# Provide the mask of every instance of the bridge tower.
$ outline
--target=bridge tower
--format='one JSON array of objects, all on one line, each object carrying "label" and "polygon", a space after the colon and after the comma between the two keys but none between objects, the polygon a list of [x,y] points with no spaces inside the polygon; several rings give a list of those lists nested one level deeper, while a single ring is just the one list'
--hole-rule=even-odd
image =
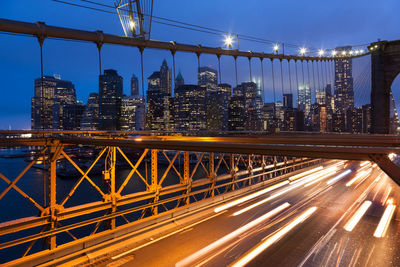
[{"label": "bridge tower", "polygon": [[382,134],[386,134],[390,132],[390,107],[391,101],[390,97],[391,93],[391,86],[395,78],[400,72],[400,40],[396,41],[379,41],[371,44],[369,47],[371,54],[372,81],[371,100],[371,104],[372,112],[371,116],[372,128],[372,133]]}]

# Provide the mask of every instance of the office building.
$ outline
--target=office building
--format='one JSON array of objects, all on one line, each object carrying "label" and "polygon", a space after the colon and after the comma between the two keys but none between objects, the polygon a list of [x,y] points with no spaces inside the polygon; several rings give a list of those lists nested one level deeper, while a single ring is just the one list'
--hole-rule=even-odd
[{"label": "office building", "polygon": [[121,104],[123,88],[123,78],[119,76],[116,70],[108,69],[109,70],[104,70],[104,74],[99,76],[99,130],[120,130],[119,120],[121,113]]}]

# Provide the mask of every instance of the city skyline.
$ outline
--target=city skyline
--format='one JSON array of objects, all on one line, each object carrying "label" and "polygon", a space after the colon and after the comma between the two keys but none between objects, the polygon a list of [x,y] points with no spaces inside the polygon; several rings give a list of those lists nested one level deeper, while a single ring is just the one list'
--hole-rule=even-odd
[{"label": "city skyline", "polygon": [[[317,1],[309,4],[326,12],[322,24],[317,28],[313,26],[320,17],[311,19],[307,14],[312,11],[308,9],[297,15],[305,18],[297,25],[304,30],[292,29],[294,18],[288,20],[278,17],[272,10],[280,8],[281,4],[275,3],[267,5],[271,16],[270,20],[257,19],[260,23],[256,26],[250,21],[237,22],[238,12],[253,13],[255,19],[263,15],[258,12],[252,11],[251,6],[231,10],[218,16],[209,16],[204,20],[211,25],[215,24],[217,18],[221,29],[228,31],[254,35],[261,34],[273,40],[321,48],[330,48],[339,46],[371,42],[378,38],[387,39],[395,39],[394,33],[388,29],[388,25],[395,25],[398,18],[390,13],[388,7],[399,4],[392,1],[375,8],[365,2],[346,3],[347,10],[342,9],[340,3],[333,5],[328,9]],[[11,93],[0,104],[0,128],[6,129],[10,123],[13,128],[29,128],[29,97],[21,99],[20,95],[31,95],[32,80],[40,75],[40,68],[38,64],[39,50],[36,38],[16,37],[8,38],[4,37],[3,47],[8,53],[2,55],[4,65],[0,69],[5,75],[4,89],[13,88]],[[65,80],[74,80],[78,93],[78,99],[85,101],[90,93],[98,87],[97,52],[93,44],[78,46],[74,43],[47,39],[44,46],[44,70],[46,74],[61,73]],[[5,4],[0,13],[3,17],[28,21],[44,21],[50,25],[62,25],[64,21],[69,21],[66,26],[96,30],[100,29],[108,33],[123,34],[118,19],[114,16],[50,2],[43,3],[39,8],[26,1],[25,6],[31,7],[29,14],[20,14],[17,7],[12,3]],[[103,62],[103,69],[118,69],[123,77],[129,77],[134,72],[140,80],[139,54],[137,49],[105,46],[102,50]],[[223,46],[223,36],[213,36],[174,29],[166,30],[166,26],[154,24],[152,38],[169,41],[170,37],[179,42],[217,46]],[[182,74],[188,82],[196,80],[196,56],[176,53],[176,65],[180,67]],[[153,50],[144,50],[145,63],[144,72],[146,78],[162,58],[166,58],[169,65],[173,65],[170,54]],[[176,10],[163,6],[175,3],[160,3],[154,13],[164,17],[182,17],[182,11],[192,14],[187,3],[180,3]],[[222,69],[222,82],[234,84],[233,58],[224,56],[221,61]],[[247,50],[272,52],[272,45],[240,41],[240,48]],[[248,63],[246,59],[238,59],[239,83],[248,80]],[[385,17],[385,21],[380,20],[373,23],[365,15],[361,18],[356,14],[350,13],[352,9],[362,9],[364,14],[370,14],[375,17]],[[202,65],[217,67],[216,57],[201,56]],[[267,96],[272,95],[269,77],[267,66],[264,74]],[[253,76],[260,77],[259,62],[252,60]],[[300,3],[292,2],[286,9],[291,14],[298,10]],[[21,68],[14,64],[14,61],[23,62],[24,78],[17,78]],[[193,16],[187,21],[197,24],[203,24],[199,17]],[[340,11],[342,19],[331,25],[334,18],[333,14]],[[64,13],[57,12],[65,8],[68,17],[76,20],[66,20]],[[124,79],[124,88],[128,88],[129,79]],[[216,11],[224,3],[214,3]],[[43,8],[49,11],[45,15],[41,12]],[[196,4],[197,8],[203,10],[204,6]],[[355,77],[363,70],[355,70]],[[395,89],[394,91],[395,100],[399,98]],[[362,21],[363,28],[359,28]],[[306,41],[313,39],[313,43]],[[61,66],[58,61],[64,62]],[[167,32],[172,35],[167,37]],[[87,24],[87,20],[93,23]],[[79,68],[85,68],[84,72]]]},{"label": "city skyline", "polygon": [[[340,132],[366,133],[371,131],[371,109],[370,102],[361,106],[354,105],[353,70],[353,59],[338,59],[334,61],[333,78],[328,75],[331,65],[316,64],[318,77],[315,77],[314,63],[311,63],[312,77],[310,75],[310,63],[306,64],[306,74],[302,63],[300,84],[296,66],[296,83],[293,90],[290,82],[290,92],[285,92],[283,85],[283,75],[281,75],[281,86],[282,100],[276,97],[276,88],[274,88],[274,102],[262,98],[262,85],[254,82],[243,82],[235,86],[225,83],[219,83],[220,77],[218,71],[209,67],[199,65],[197,84],[187,84],[180,71],[172,78],[173,72],[164,58],[159,69],[148,76],[144,99],[139,92],[137,75],[132,74],[130,81],[130,95],[123,94],[123,79],[116,70],[106,68],[99,77],[99,91],[90,93],[86,106],[76,99],[76,92],[73,82],[61,80],[61,75],[47,76],[35,80],[35,94],[32,98],[31,122],[33,130],[148,130],[160,132],[167,131],[217,132],[230,131],[273,132],[286,131]],[[397,124],[393,123],[392,131],[397,131]],[[339,52],[345,51],[338,48]]]}]

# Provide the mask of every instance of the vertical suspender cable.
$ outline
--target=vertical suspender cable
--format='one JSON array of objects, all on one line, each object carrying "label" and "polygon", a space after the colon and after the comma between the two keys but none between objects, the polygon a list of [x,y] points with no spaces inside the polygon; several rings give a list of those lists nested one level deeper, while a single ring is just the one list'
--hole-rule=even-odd
[{"label": "vertical suspender cable", "polygon": [[303,82],[302,86],[304,87],[305,85],[304,70],[304,65],[303,60],[301,60],[302,72],[302,82]]},{"label": "vertical suspender cable", "polygon": [[176,83],[176,79],[175,64],[175,52],[176,52],[175,50],[171,50],[172,57],[173,61],[173,79],[174,89],[174,93],[175,95]]},{"label": "vertical suspender cable", "polygon": [[43,108],[43,104],[44,106],[43,99],[43,65],[43,41],[39,41],[40,43],[40,56],[41,74],[41,112],[40,110],[41,116],[41,127],[43,131],[44,129],[44,125]]},{"label": "vertical suspender cable", "polygon": [[263,58],[260,57],[261,68],[262,84],[262,100],[264,104],[265,102],[265,95],[264,97],[265,92],[264,89],[265,91],[264,84],[264,79],[263,64]]},{"label": "vertical suspender cable", "polygon": [[325,59],[325,65],[324,63],[325,67],[325,71],[326,75],[327,84],[331,82],[330,81],[327,67],[327,62]]},{"label": "vertical suspender cable", "polygon": [[238,80],[237,65],[237,56],[234,56],[235,64],[235,70],[236,84],[236,88],[238,85]]},{"label": "vertical suspender cable", "polygon": [[101,75],[102,71],[102,67],[101,52],[101,45],[102,44],[98,45],[98,53],[99,69],[99,75]]},{"label": "vertical suspender cable", "polygon": [[217,55],[218,60],[219,74],[219,84],[222,84],[222,81],[221,74],[222,76],[221,71],[221,62],[220,61],[221,55]]},{"label": "vertical suspender cable", "polygon": [[309,62],[308,60],[306,61],[307,67],[307,73],[308,81],[308,85],[310,92],[310,97],[311,95],[311,82],[310,77],[309,66]]},{"label": "vertical suspender cable", "polygon": [[317,102],[316,99],[317,94],[315,93],[317,93],[316,86],[315,74],[314,67],[314,61],[310,61],[312,62],[312,70],[313,80],[314,96],[314,100],[315,104]]},{"label": "vertical suspender cable", "polygon": [[273,59],[271,57],[271,63],[272,69],[271,67],[272,73],[272,77],[273,89],[274,105],[274,117],[275,115],[275,109],[276,97],[275,84],[274,69]]},{"label": "vertical suspender cable", "polygon": [[143,47],[139,47],[140,54],[141,58],[141,74],[142,90],[142,94],[144,105],[144,129],[146,129],[146,120],[147,102],[145,97],[144,86],[144,71],[143,54],[144,49]]},{"label": "vertical suspender cable", "polygon": [[[145,100],[144,85],[144,68],[143,63],[144,65],[143,60],[143,53],[144,49],[141,47],[138,49],[140,50],[141,60],[141,72],[142,88],[142,95],[144,100]],[[145,104],[146,106],[146,103]]]},{"label": "vertical suspender cable", "polygon": [[284,90],[284,86],[283,81],[284,83],[283,76],[283,70],[282,63],[282,59],[280,59],[280,64],[281,80],[281,84],[282,98],[283,100]]},{"label": "vertical suspender cable", "polygon": [[334,81],[332,69],[332,62],[334,61],[329,61],[329,66],[328,64],[329,70],[331,83],[331,87],[332,89],[334,85]]},{"label": "vertical suspender cable", "polygon": [[288,63],[288,67],[289,79],[289,83],[290,95],[291,93],[293,97],[292,86],[291,74],[290,63],[290,59],[288,59],[287,61]]},{"label": "vertical suspender cable", "polygon": [[299,86],[298,75],[297,60],[295,60],[295,68],[296,78],[296,82],[297,90],[296,88],[297,94],[297,100],[296,104],[297,108],[298,108],[299,99],[298,101],[299,95]]},{"label": "vertical suspender cable", "polygon": [[[41,120],[41,129],[44,130],[44,126],[43,109],[43,104],[44,106],[43,99],[43,46],[44,38],[42,37],[38,37],[39,42],[40,46],[40,55],[41,75],[41,104],[40,108]],[[43,172],[43,190],[44,202],[44,206],[47,206],[46,195],[47,197],[47,192],[46,177],[45,172]],[[43,167],[45,167],[45,152],[43,152]]]},{"label": "vertical suspender cable", "polygon": [[324,72],[322,64],[322,61],[320,61],[321,73],[322,89],[324,90],[326,85]]},{"label": "vertical suspender cable", "polygon": [[318,90],[321,90],[320,74],[318,63],[318,61],[316,61],[316,68],[318,83]]},{"label": "vertical suspender cable", "polygon": [[251,61],[251,57],[248,57],[249,63],[249,70],[250,78],[250,82],[252,82],[252,74]]}]

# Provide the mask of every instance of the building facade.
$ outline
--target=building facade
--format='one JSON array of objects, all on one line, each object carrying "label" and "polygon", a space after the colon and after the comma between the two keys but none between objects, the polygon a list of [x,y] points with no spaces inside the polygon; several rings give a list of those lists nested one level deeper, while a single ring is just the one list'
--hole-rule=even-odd
[{"label": "building facade", "polygon": [[121,104],[123,88],[123,80],[121,76],[119,76],[116,70],[108,69],[110,70],[104,70],[104,74],[99,76],[99,130],[120,130],[119,120],[121,113]]}]

